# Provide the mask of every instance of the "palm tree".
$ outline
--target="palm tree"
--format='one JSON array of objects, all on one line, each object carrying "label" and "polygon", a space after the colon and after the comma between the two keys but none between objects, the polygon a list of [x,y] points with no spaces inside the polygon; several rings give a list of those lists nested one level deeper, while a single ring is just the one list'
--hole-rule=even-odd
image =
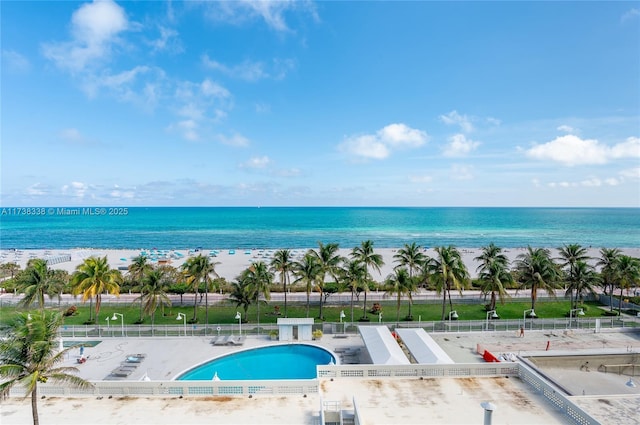
[{"label": "palm tree", "polygon": [[537,292],[541,289],[547,291],[549,295],[555,296],[555,289],[559,275],[559,271],[557,266],[551,257],[548,249],[540,248],[533,249],[529,246],[526,252],[518,256],[515,262],[515,266],[518,273],[520,284],[524,287],[529,287],[531,290],[531,309],[534,310],[537,299]]},{"label": "palm tree", "polygon": [[506,290],[504,284],[513,282],[513,277],[509,270],[509,261],[506,255],[502,254],[502,248],[498,247],[492,243],[482,248],[482,254],[473,259],[480,262],[477,270],[482,286],[483,293],[491,292],[491,298],[487,311],[496,310],[497,297],[500,299],[501,304],[504,304],[505,300],[508,295]]},{"label": "palm tree", "polygon": [[48,268],[47,262],[42,259],[34,259],[29,261],[26,268],[18,275],[17,284],[17,288],[19,292],[24,293],[24,296],[18,304],[22,307],[28,307],[33,304],[37,304],[40,310],[44,310],[45,304],[45,295],[48,295],[50,299],[54,294],[59,292],[59,282],[56,282],[56,275],[54,271]]},{"label": "palm tree", "polygon": [[232,287],[231,291],[228,295],[229,299],[235,302],[235,307],[242,307],[244,314],[245,318],[246,318],[248,310],[254,299],[254,295],[251,286],[247,281],[243,279],[241,274],[237,281],[232,282]]},{"label": "palm tree", "polygon": [[220,263],[210,261],[209,257],[201,254],[190,258],[184,263],[182,267],[187,279],[187,283],[193,287],[195,296],[194,303],[194,314],[192,320],[193,324],[197,322],[197,314],[198,292],[201,283],[204,283],[205,305],[205,333],[209,323],[208,316],[208,294],[210,289],[211,279],[211,275],[218,277],[214,267]]},{"label": "palm tree", "polygon": [[[141,293],[142,282],[143,278],[147,272],[152,269],[152,265],[148,262],[148,258],[144,255],[138,255],[132,259],[132,263],[128,267],[128,276],[135,289],[136,287]],[[140,301],[140,316],[139,320],[141,324],[143,320],[143,299],[140,295],[139,299]]]},{"label": "palm tree", "polygon": [[618,260],[622,253],[619,249],[615,248],[611,249],[603,248],[599,251],[601,256],[595,267],[600,267],[600,284],[603,288],[604,294],[608,294],[610,299],[610,311],[613,311],[612,297],[615,284],[615,267]]},{"label": "palm tree", "polygon": [[397,295],[396,318],[396,322],[399,322],[400,310],[402,296],[407,296],[409,300],[409,311],[408,318],[412,317],[411,311],[412,301],[412,294],[416,289],[417,285],[410,275],[407,268],[402,267],[394,269],[394,273],[388,276],[385,283],[386,292],[390,295]]},{"label": "palm tree", "polygon": [[313,256],[318,260],[319,268],[319,278],[316,283],[320,296],[319,318],[324,320],[323,312],[324,287],[326,276],[329,275],[333,277],[335,282],[337,280],[336,276],[340,263],[344,260],[339,254],[339,245],[336,243],[330,243],[325,245],[320,241],[317,251],[312,249],[308,251],[308,254]]},{"label": "palm tree", "polygon": [[[597,281],[597,275],[594,268],[582,260],[578,260],[573,266],[571,271],[567,276],[567,287],[566,294],[569,294],[571,298],[571,309],[576,309],[578,302],[582,302],[583,297],[585,293],[595,294],[595,291],[593,287]],[[575,291],[575,299],[572,297]]]},{"label": "palm tree", "polygon": [[50,379],[55,382],[66,383],[82,388],[91,387],[90,383],[71,373],[78,370],[73,367],[56,367],[58,363],[62,362],[67,354],[73,347],[58,351],[58,330],[63,322],[61,314],[54,312],[42,312],[32,314],[26,313],[19,314],[9,323],[7,338],[0,340],[0,395],[3,399],[9,396],[10,389],[16,385],[20,385],[26,388],[25,397],[31,396],[32,417],[34,425],[39,424],[37,387],[39,383],[44,383]]},{"label": "palm tree", "polygon": [[287,314],[287,284],[289,280],[289,273],[293,271],[293,263],[292,259],[293,257],[291,251],[287,249],[283,249],[275,252],[274,256],[270,264],[273,271],[280,274],[280,282],[283,288],[284,298],[284,317],[288,317]]},{"label": "palm tree", "polygon": [[364,288],[367,279],[366,274],[366,269],[363,263],[357,261],[345,260],[343,266],[339,271],[340,279],[343,285],[350,289],[351,295],[350,303],[351,321],[352,323],[354,320],[354,299],[358,290]]},{"label": "palm tree", "polygon": [[318,279],[321,273],[321,268],[317,258],[307,252],[301,260],[301,261],[294,263],[293,273],[296,279],[293,283],[302,283],[305,285],[306,299],[306,317],[309,318],[310,302],[310,294],[314,284]]},{"label": "palm tree", "polygon": [[364,290],[363,319],[367,319],[366,310],[367,291],[369,286],[368,283],[373,280],[369,272],[369,266],[380,273],[380,268],[384,263],[382,256],[374,252],[373,245],[373,241],[367,240],[362,242],[360,246],[353,248],[351,254],[351,258],[362,263],[365,267],[366,282],[363,288]]},{"label": "palm tree", "polygon": [[[590,258],[587,249],[578,244],[569,244],[559,248],[559,256],[558,260],[560,261],[559,265],[565,272],[567,281],[575,284],[576,278],[575,274],[576,272],[575,268],[578,262],[582,262],[586,263]],[[570,305],[574,308],[573,288],[567,291],[570,297]],[[568,286],[574,286],[573,284]]]},{"label": "palm tree", "polygon": [[0,265],[0,271],[3,275],[0,277],[4,277],[8,274],[10,275],[10,279],[13,279],[16,275],[21,269],[19,265],[15,263],[4,263]]},{"label": "palm tree", "polygon": [[620,255],[615,264],[614,273],[616,286],[620,289],[620,296],[618,308],[618,315],[620,315],[621,311],[623,295],[623,290],[639,283],[640,281],[640,260],[627,255]]},{"label": "palm tree", "polygon": [[460,252],[452,245],[447,247],[436,247],[437,258],[428,259],[424,268],[429,280],[434,283],[438,294],[443,293],[441,320],[445,320],[446,301],[448,295],[450,307],[452,310],[452,304],[450,292],[452,288],[457,289],[461,295],[462,290],[468,286],[469,282],[469,273],[462,259]]},{"label": "palm tree", "polygon": [[152,269],[146,272],[141,281],[142,286],[141,289],[140,301],[143,306],[144,313],[150,315],[152,320],[152,333],[155,321],[155,314],[158,307],[164,308],[165,306],[170,307],[171,305],[171,301],[167,293],[169,282],[167,274],[165,269],[158,267],[159,268]]},{"label": "palm tree", "polygon": [[403,248],[399,249],[393,257],[398,264],[395,268],[406,267],[408,271],[410,279],[413,279],[414,271],[419,271],[422,265],[425,261],[426,257],[421,251],[422,247],[414,242],[410,244],[405,244]]},{"label": "palm tree", "polygon": [[273,275],[269,270],[268,266],[262,260],[251,264],[241,275],[241,281],[247,284],[252,298],[257,303],[257,317],[258,323],[260,318],[260,295],[262,295],[266,301],[270,300],[270,286],[273,281]]},{"label": "palm tree", "polygon": [[77,266],[76,270],[72,276],[72,292],[74,295],[83,294],[83,302],[94,297],[96,301],[95,306],[95,318],[96,326],[98,323],[98,316],[101,305],[101,297],[104,292],[119,296],[120,286],[122,279],[122,275],[118,270],[110,268],[106,256],[101,258],[97,257],[90,257],[84,260],[84,262]]}]

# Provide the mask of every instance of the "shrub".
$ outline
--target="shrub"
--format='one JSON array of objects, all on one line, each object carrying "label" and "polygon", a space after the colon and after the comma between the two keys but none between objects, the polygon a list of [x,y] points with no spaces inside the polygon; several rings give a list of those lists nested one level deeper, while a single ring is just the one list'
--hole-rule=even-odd
[{"label": "shrub", "polygon": [[75,315],[77,311],[77,307],[75,306],[71,306],[64,312],[64,316],[68,317],[71,316]]},{"label": "shrub", "polygon": [[317,329],[312,332],[313,339],[319,340],[318,339],[322,338],[323,334],[322,330],[318,329]]}]

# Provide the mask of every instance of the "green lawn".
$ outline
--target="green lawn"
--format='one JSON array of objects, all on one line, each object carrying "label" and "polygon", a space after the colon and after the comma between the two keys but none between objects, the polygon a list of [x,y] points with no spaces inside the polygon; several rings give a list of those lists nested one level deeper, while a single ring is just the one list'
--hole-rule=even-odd
[{"label": "green lawn", "polygon": [[[106,321],[116,313],[124,315],[124,325],[133,325],[139,320],[140,314],[139,306],[134,304],[126,306],[103,305],[99,315],[99,323],[104,326],[108,325],[121,326],[121,319],[118,315],[115,321]],[[563,318],[569,316],[569,301],[554,301],[552,302],[538,302],[535,310],[538,318]],[[209,324],[233,324],[238,322],[235,318],[237,308],[231,303],[213,305],[209,307]],[[186,304],[165,309],[165,316],[159,309],[156,314],[155,325],[176,325],[184,322],[176,319],[179,312],[185,314],[188,322],[193,316],[193,306]],[[510,301],[504,305],[498,304],[496,311],[501,319],[522,319],[525,310],[530,309],[530,300],[525,299],[521,301]],[[413,304],[412,311],[414,321],[440,321],[442,304]],[[487,314],[483,304],[454,304],[452,309],[458,312],[459,320],[486,320]],[[344,321],[349,322],[351,317],[350,306],[327,305],[322,308],[326,322],[340,322],[340,311],[344,311],[346,316]],[[89,304],[79,304],[75,315],[65,318],[65,325],[83,325],[89,318]],[[276,323],[278,316],[274,313],[274,306],[262,305],[260,309],[260,324]],[[394,301],[382,301],[383,322],[394,322],[396,318],[396,306]],[[601,317],[606,313],[596,302],[584,303],[584,317]],[[288,304],[288,317],[306,317],[306,306],[302,304]],[[258,323],[257,310],[253,305],[248,311],[248,315],[243,317],[243,323]],[[0,322],[6,322],[15,311],[16,307],[1,307],[0,312]],[[358,303],[354,309],[354,320],[358,321],[362,316],[362,304]],[[198,323],[202,325],[205,321],[205,307],[198,307]],[[319,307],[315,305],[310,308],[309,317],[315,318],[318,323]],[[405,302],[400,308],[400,321],[404,320],[408,313],[408,306]],[[371,322],[378,321],[378,314],[366,313]],[[148,326],[151,322],[151,317],[145,316],[143,323]],[[450,308],[447,303],[447,317]],[[374,303],[367,303],[369,308]]]}]

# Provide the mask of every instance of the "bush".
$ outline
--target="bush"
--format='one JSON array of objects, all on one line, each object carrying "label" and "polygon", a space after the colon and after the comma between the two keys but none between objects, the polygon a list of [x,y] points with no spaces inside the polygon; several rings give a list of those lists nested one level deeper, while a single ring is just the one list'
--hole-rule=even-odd
[{"label": "bush", "polygon": [[322,338],[323,334],[322,330],[318,329],[317,329],[312,332],[313,339],[318,340]]},{"label": "bush", "polygon": [[77,312],[77,307],[75,306],[71,306],[64,312],[64,316],[67,317],[75,315]]}]

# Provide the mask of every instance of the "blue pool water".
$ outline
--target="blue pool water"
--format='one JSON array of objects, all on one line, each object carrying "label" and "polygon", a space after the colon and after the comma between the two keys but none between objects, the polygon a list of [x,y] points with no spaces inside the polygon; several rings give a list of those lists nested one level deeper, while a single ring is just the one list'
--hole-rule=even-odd
[{"label": "blue pool water", "polygon": [[336,361],[334,356],[328,351],[322,348],[310,345],[300,344],[282,345],[265,347],[246,350],[221,357],[194,368],[178,376],[175,380],[212,380],[215,374],[222,380],[270,380],[293,379],[313,379],[317,378],[316,365],[325,365]]}]

